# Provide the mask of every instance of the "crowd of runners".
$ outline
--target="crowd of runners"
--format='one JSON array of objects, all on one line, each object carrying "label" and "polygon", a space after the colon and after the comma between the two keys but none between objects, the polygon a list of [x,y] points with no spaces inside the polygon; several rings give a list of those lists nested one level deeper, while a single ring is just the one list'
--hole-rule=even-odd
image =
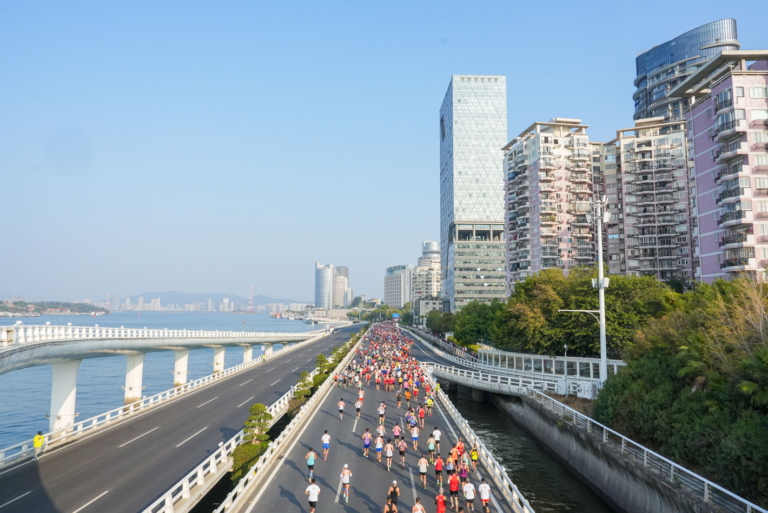
[{"label": "crowd of runners", "polygon": [[[396,451],[399,457],[396,464],[405,470],[407,455],[415,458],[422,488],[426,490],[428,486],[427,475],[431,466],[436,478],[437,492],[434,498],[437,513],[444,513],[447,508],[461,513],[466,509],[460,505],[459,495],[461,491],[467,511],[474,512],[476,495],[484,513],[490,513],[491,487],[482,479],[477,489],[470,480],[469,473],[477,472],[478,446],[467,447],[459,436],[457,443],[441,447],[442,433],[436,425],[430,431],[428,419],[433,415],[439,383],[434,390],[416,360],[410,353],[413,341],[399,330],[394,323],[381,323],[373,326],[345,369],[333,376],[335,387],[354,387],[357,391],[357,400],[354,405],[356,419],[360,420],[365,398],[365,386],[393,394],[393,400],[388,408],[387,402],[380,402],[375,409],[378,415],[378,426],[367,427],[361,437],[363,458],[374,458],[391,472]],[[314,467],[319,457],[311,446],[306,457],[310,485],[305,492],[309,497],[310,513],[314,513],[320,493],[314,475]],[[398,513],[398,501],[400,490],[397,481],[393,480],[387,491],[383,513]],[[346,463],[340,474],[343,501],[349,503],[349,490],[352,473]],[[326,429],[322,437],[323,461],[327,461],[331,439]],[[344,419],[347,404],[342,397],[337,404],[340,422]],[[419,496],[412,508],[412,513],[427,513]],[[447,486],[448,496],[444,493]]]}]

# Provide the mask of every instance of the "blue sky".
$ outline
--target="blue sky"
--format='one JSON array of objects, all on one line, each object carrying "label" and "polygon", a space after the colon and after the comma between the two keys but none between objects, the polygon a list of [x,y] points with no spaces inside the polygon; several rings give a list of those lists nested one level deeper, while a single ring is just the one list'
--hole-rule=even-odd
[{"label": "blue sky", "polygon": [[765,2],[673,2],[657,5],[616,2],[324,2],[4,2],[0,8],[0,166],[4,215],[1,293],[58,299],[103,298],[108,290],[122,297],[154,289],[247,294],[249,284],[262,294],[312,300],[314,260],[348,266],[354,293],[382,296],[384,267],[417,261],[421,241],[439,239],[439,172],[438,111],[451,74],[507,75],[510,137],[533,122],[557,116],[583,119],[593,140],[610,140],[617,128],[632,126],[634,62],[637,53],[710,21],[736,17],[742,49],[766,48]]}]

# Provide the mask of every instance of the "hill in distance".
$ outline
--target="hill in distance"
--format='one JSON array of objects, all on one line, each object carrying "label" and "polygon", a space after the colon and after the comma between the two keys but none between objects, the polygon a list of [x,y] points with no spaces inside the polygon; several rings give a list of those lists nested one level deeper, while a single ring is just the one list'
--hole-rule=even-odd
[{"label": "hill in distance", "polygon": [[[210,298],[216,306],[226,298],[231,302],[235,302],[241,304],[248,304],[248,298],[246,297],[223,293],[188,293],[176,291],[160,291],[158,292],[147,292],[130,296],[131,302],[135,305],[138,301],[139,297],[143,297],[145,304],[149,303],[151,299],[161,298],[161,305],[176,304],[182,305],[197,302],[203,302]],[[281,303],[285,304],[302,302],[286,298],[274,298],[260,294],[254,296],[254,305],[266,305],[270,303]]]}]

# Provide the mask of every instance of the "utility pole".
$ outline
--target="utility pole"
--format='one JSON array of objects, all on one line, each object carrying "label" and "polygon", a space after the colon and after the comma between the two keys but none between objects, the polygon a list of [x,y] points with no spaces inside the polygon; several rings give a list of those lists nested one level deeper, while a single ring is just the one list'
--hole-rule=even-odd
[{"label": "utility pole", "polygon": [[607,353],[606,330],[605,305],[605,297],[604,292],[608,285],[608,280],[604,278],[603,257],[602,224],[610,220],[610,213],[605,211],[607,196],[603,196],[594,202],[595,214],[595,218],[597,226],[598,258],[598,278],[597,285],[599,296],[600,349],[601,351],[599,368],[600,380],[600,386],[604,383],[607,378]]}]

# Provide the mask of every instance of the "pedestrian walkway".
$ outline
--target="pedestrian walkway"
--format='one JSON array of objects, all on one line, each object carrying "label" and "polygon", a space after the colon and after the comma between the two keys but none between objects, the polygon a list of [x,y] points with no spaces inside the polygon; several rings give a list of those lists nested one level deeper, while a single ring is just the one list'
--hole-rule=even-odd
[{"label": "pedestrian walkway", "polygon": [[[306,491],[309,485],[306,457],[311,447],[318,456],[315,461],[314,474],[320,493],[316,508],[317,513],[336,511],[368,511],[380,513],[384,508],[388,491],[396,480],[399,493],[397,512],[411,512],[417,497],[427,513],[438,511],[434,501],[438,491],[434,465],[430,464],[427,469],[426,489],[422,486],[418,462],[424,452],[429,460],[427,444],[431,432],[437,427],[442,432],[440,453],[445,461],[453,444],[458,442],[459,428],[436,403],[431,416],[425,416],[425,428],[419,431],[418,452],[414,450],[411,434],[405,427],[406,400],[403,394],[402,408],[397,409],[395,392],[377,391],[374,378],[363,387],[365,395],[360,418],[356,415],[354,406],[358,399],[357,389],[352,386],[332,389],[293,443],[286,447],[283,464],[276,467],[250,495],[241,511],[269,511],[290,509],[309,513],[310,507]],[[386,469],[386,452],[382,451],[381,463],[377,461],[375,443],[379,421],[378,408],[383,400],[387,406],[385,421],[384,446],[390,438],[394,444],[393,427],[398,424],[407,444],[404,469],[400,464],[400,457],[396,446],[393,455],[391,472]],[[488,478],[493,496],[489,504],[491,512],[513,513],[494,481]],[[346,464],[350,472],[349,503],[345,501],[341,475]],[[470,472],[468,478],[478,490],[486,470],[480,462],[477,473]],[[363,456],[363,436],[367,427],[373,438],[368,459]],[[434,360],[434,354],[425,354],[415,344],[410,354],[421,361]],[[323,436],[326,429],[331,438],[328,460],[323,459]],[[443,485],[446,504],[450,510],[448,475],[443,471]],[[467,513],[471,511],[460,490],[458,503]],[[343,420],[339,418],[338,404],[341,398],[346,404]],[[478,494],[474,501],[474,510],[481,513],[482,505]],[[423,387],[418,397],[423,404]]]}]

